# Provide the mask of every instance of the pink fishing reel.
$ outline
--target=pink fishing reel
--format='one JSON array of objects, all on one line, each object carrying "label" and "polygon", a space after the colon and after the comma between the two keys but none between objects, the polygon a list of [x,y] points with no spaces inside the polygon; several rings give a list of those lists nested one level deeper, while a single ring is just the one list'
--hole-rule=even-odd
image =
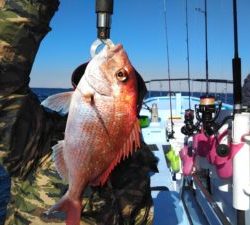
[{"label": "pink fishing reel", "polygon": [[[223,143],[223,139],[228,138],[228,130],[223,131],[219,132],[220,125],[215,122],[218,117],[221,107],[221,103],[217,106],[216,106],[214,97],[210,96],[202,96],[200,99],[200,104],[195,107],[196,111],[196,116],[198,123],[202,125],[199,133],[193,134],[193,145],[191,149],[185,144],[180,152],[180,156],[182,160],[182,170],[184,175],[186,176],[191,174],[193,170],[196,156],[206,157],[209,163],[215,166],[216,170],[218,176],[222,178],[228,178],[232,176],[233,172],[232,160],[235,155],[241,148],[243,144],[233,144]],[[195,126],[198,128],[198,125]],[[224,124],[225,120],[222,124]]]},{"label": "pink fishing reel", "polygon": [[221,143],[224,137],[228,136],[228,130],[225,130],[217,136],[207,136],[202,132],[194,136],[193,141],[194,151],[196,155],[207,158],[208,162],[216,167],[216,171],[218,176],[225,179],[231,177],[233,173],[233,168],[232,161],[234,157],[241,148],[243,145],[243,143],[237,144],[229,143],[231,144],[225,144]]},{"label": "pink fishing reel", "polygon": [[179,154],[182,162],[182,171],[184,176],[187,176],[191,174],[193,170],[195,158],[195,155],[191,148],[187,145],[184,145],[184,146],[181,150]]},{"label": "pink fishing reel", "polygon": [[193,138],[193,142],[192,146],[188,146],[186,143],[184,146],[181,150],[180,152],[180,156],[182,161],[182,171],[185,176],[187,176],[191,174],[193,170],[196,156],[198,155],[202,157],[206,157],[208,154],[211,148],[211,144],[212,142],[210,141],[211,137],[205,135],[203,131],[202,132],[194,135]]}]

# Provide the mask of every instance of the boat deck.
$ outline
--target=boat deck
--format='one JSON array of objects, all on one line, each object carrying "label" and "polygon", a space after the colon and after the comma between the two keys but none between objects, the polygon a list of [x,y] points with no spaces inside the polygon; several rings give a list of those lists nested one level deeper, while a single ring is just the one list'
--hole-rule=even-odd
[{"label": "boat deck", "polygon": [[[184,115],[185,105],[187,106],[188,98],[184,99],[177,96],[173,98],[173,108],[172,115],[174,126],[174,138],[168,140],[167,131],[171,131],[169,103],[169,97],[154,97],[146,100],[146,104],[151,108],[153,103],[157,103],[159,120],[150,124],[148,127],[142,129],[142,134],[145,142],[151,146],[154,154],[158,159],[158,165],[159,173],[151,175],[151,191],[154,204],[154,225],[168,224],[175,225],[181,224],[190,225],[236,225],[236,211],[232,206],[232,192],[221,189],[224,185],[231,185],[231,181],[223,181],[212,175],[211,186],[213,195],[211,196],[198,179],[194,179],[194,183],[193,188],[183,185],[184,178],[181,171],[176,173],[170,168],[169,163],[166,159],[165,154],[170,150],[170,145],[178,156],[180,150],[183,146],[185,137],[181,132],[181,128],[184,124]],[[222,111],[225,110],[224,116],[231,112],[233,107],[224,103]],[[150,112],[146,109],[142,109],[140,114],[151,117]],[[204,162],[205,166],[214,174],[213,167],[208,162]],[[192,98],[192,108],[199,103],[199,98]],[[246,219],[246,225],[250,225],[250,221]],[[245,212],[248,219],[249,210]],[[181,107],[177,106],[181,103]]]},{"label": "boat deck", "polygon": [[165,225],[167,219],[167,223],[170,224],[188,225],[189,223],[182,201],[180,200],[180,196],[178,191],[176,191],[178,182],[172,182],[172,176],[171,172],[168,168],[167,163],[165,159],[164,153],[162,145],[158,145],[158,150],[153,152],[158,159],[158,167],[159,173],[154,173],[151,177],[151,190],[152,188],[151,194],[153,199],[154,205],[154,224],[161,225]]},{"label": "boat deck", "polygon": [[170,146],[170,142],[166,136],[166,127],[163,121],[157,123],[151,123],[149,127],[142,129],[142,133],[145,141],[150,147],[154,154],[158,160],[158,168],[159,172],[151,175],[151,194],[153,199],[154,205],[154,225],[166,225],[166,219],[168,224],[185,225],[190,224],[188,217],[185,211],[185,209],[180,197],[180,187],[182,180],[173,181],[173,174],[169,168],[165,157],[165,153],[169,150]]}]

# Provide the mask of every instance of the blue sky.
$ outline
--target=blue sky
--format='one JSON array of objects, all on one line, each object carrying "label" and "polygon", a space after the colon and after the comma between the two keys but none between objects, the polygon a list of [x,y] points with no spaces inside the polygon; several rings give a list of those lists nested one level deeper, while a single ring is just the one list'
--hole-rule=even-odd
[{"label": "blue sky", "polygon": [[[59,9],[56,13],[51,22],[52,31],[46,36],[42,42],[31,73],[31,87],[71,87],[70,80],[72,71],[80,64],[90,59],[89,49],[92,43],[96,38],[96,25],[95,0],[62,0]],[[142,75],[145,80],[167,77],[167,60],[164,21],[164,13],[163,0],[114,0],[114,13],[112,17],[111,39],[116,43],[122,43],[128,54],[132,63]],[[233,40],[232,0],[207,0],[208,16],[208,49],[209,71],[210,78],[215,78],[232,79],[232,66],[231,62],[234,55]],[[172,78],[183,77],[187,77],[186,42],[185,17],[185,0],[166,0],[167,12],[167,18],[170,67],[170,74]],[[205,78],[205,58],[204,15],[196,11],[195,8],[199,8],[204,9],[204,0],[188,0],[189,28],[190,62],[190,72],[192,78]],[[242,60],[242,75],[243,79],[250,71],[250,20],[249,16],[250,4],[250,0],[238,0],[238,17],[239,55]]]}]

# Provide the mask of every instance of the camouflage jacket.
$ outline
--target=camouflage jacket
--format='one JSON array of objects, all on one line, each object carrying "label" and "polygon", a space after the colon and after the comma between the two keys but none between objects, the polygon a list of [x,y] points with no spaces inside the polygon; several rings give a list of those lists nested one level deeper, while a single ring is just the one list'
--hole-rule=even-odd
[{"label": "camouflage jacket", "polygon": [[[92,224],[99,225],[103,224],[110,225],[139,224],[152,224],[153,216],[153,210],[150,189],[150,181],[148,174],[154,165],[154,158],[149,150],[145,146],[128,159],[116,167],[107,184],[103,187],[88,188],[85,192],[83,198],[83,202],[82,219],[81,224]],[[64,224],[65,215],[62,213],[56,213],[49,217],[46,216],[45,211],[58,201],[62,197],[66,190],[67,186],[58,175],[50,158],[45,156],[43,165],[27,176],[25,180],[16,177],[12,178],[11,199],[7,212],[7,217],[5,225],[34,224],[34,225],[51,224]]]},{"label": "camouflage jacket", "polygon": [[[21,225],[32,224],[36,225],[49,224],[64,224],[64,215],[60,213],[54,215],[49,218],[45,216],[44,212],[60,198],[68,187],[59,177],[51,160],[51,152],[50,147],[58,140],[63,139],[63,133],[65,126],[66,118],[61,117],[55,113],[47,112],[41,107],[38,98],[29,88],[29,74],[40,43],[49,30],[49,23],[59,4],[58,0],[7,0],[0,0],[0,110],[0,163],[4,166],[11,176],[11,199],[8,205],[6,222],[0,220],[0,224],[11,225]],[[150,180],[148,176],[149,172],[155,169],[155,158],[145,144],[142,149],[116,167],[107,184],[101,188],[89,188],[84,194],[83,201],[82,224],[106,224],[110,225],[131,224],[151,224],[153,212],[150,191]]]}]

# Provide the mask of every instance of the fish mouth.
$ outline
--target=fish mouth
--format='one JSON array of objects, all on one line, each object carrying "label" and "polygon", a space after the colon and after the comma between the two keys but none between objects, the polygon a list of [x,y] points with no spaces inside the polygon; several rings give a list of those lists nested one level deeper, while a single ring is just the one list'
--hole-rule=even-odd
[{"label": "fish mouth", "polygon": [[123,49],[123,45],[121,44],[117,44],[117,45],[109,47],[108,57],[111,57],[118,52]]}]

